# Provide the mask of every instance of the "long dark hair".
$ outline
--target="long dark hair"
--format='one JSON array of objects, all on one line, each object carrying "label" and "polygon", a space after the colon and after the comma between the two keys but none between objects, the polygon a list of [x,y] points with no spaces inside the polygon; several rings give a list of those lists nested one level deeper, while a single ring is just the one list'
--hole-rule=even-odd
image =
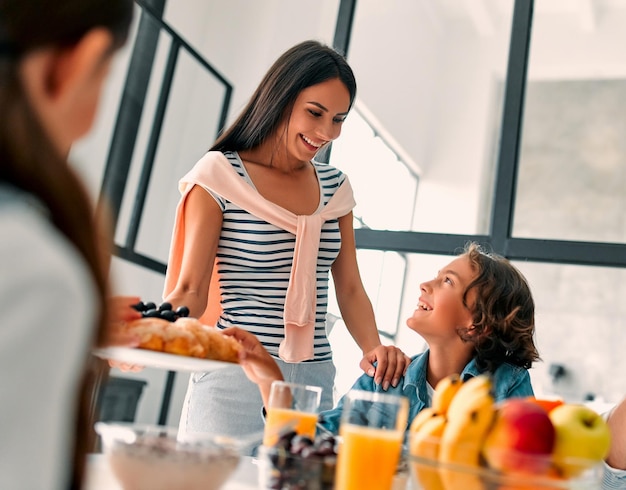
[{"label": "long dark hair", "polygon": [[535,328],[535,306],[530,288],[524,276],[509,260],[497,254],[488,251],[473,241],[466,245],[463,255],[467,256],[473,268],[479,274],[466,289],[463,300],[467,307],[467,296],[470,290],[475,290],[476,294],[473,316],[474,335],[469,336],[467,332],[460,332],[462,338],[474,343],[477,363],[492,373],[500,365],[505,362],[529,369],[535,361],[541,360],[534,342]]},{"label": "long dark hair", "polygon": [[[21,59],[38,48],[70,46],[79,41],[91,28],[100,27],[108,29],[114,37],[113,50],[125,44],[133,14],[133,0],[64,0],[60,3],[46,0],[0,0],[0,115],[0,181],[33,195],[47,208],[50,221],[75,247],[89,268],[99,294],[98,318],[94,333],[94,344],[103,342],[105,335],[106,313],[104,305],[108,293],[105,251],[99,242],[103,238],[89,196],[79,178],[67,163],[65,155],[61,155],[44,130],[34,109],[30,105],[21,82],[19,71]],[[90,406],[95,374],[86,366],[80,390],[81,395],[76,408],[77,420],[71,488],[80,488],[86,452],[93,447]]]},{"label": "long dark hair", "polygon": [[356,81],[352,70],[343,56],[328,46],[313,40],[308,40],[294,46],[281,55],[268,70],[246,106],[235,122],[220,135],[210,150],[225,151],[238,151],[254,148],[275,132],[282,121],[289,116],[295,100],[302,90],[325,81],[337,78],[343,82],[350,94],[350,108],[356,95]]}]

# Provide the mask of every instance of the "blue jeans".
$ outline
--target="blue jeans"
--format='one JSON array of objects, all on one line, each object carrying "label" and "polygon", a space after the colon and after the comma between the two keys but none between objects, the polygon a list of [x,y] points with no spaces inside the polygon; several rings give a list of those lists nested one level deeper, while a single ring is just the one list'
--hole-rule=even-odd
[{"label": "blue jeans", "polygon": [[[256,435],[260,441],[264,425],[262,414],[263,403],[257,385],[249,381],[241,367],[237,366],[230,366],[205,373],[195,373],[191,375],[182,411],[179,429],[182,433],[191,432],[200,432],[228,436],[239,439]],[[286,381],[303,384],[322,386],[321,410],[329,409],[333,407],[335,368],[333,361],[299,363],[289,363],[276,359]],[[253,454],[257,445],[251,445],[244,453]]]}]

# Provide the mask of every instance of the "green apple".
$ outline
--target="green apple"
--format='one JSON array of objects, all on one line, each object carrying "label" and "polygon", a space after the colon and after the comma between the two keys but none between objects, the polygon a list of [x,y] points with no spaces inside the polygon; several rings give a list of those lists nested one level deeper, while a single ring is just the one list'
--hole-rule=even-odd
[{"label": "green apple", "polygon": [[571,478],[581,473],[586,469],[602,461],[607,455],[610,447],[611,437],[608,426],[601,415],[585,405],[569,403],[565,403],[550,411],[549,416],[555,428],[556,434],[556,440],[553,454],[554,458],[554,463],[564,477]]}]

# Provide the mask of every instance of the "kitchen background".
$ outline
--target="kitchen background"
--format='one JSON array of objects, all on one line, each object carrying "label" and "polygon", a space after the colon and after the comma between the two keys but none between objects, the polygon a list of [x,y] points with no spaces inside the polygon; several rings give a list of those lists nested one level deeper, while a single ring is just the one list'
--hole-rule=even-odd
[{"label": "kitchen background", "polygon": [[[574,400],[593,399],[601,407],[626,395],[626,359],[622,354],[621,334],[626,327],[626,150],[625,146],[626,30],[626,1],[620,0],[359,0],[261,0],[138,0],[135,38],[117,58],[93,133],[74,147],[70,158],[88,181],[95,199],[108,192],[122,174],[125,190],[115,208],[117,253],[112,271],[117,291],[159,302],[177,198],[177,181],[211,145],[223,118],[229,121],[242,107],[265,71],[280,53],[301,40],[312,38],[344,47],[359,84],[357,103],[330,155],[330,162],[350,174],[356,194],[355,224],[363,280],[374,304],[382,337],[414,355],[424,348],[423,341],[403,325],[419,298],[419,282],[430,278],[469,237],[489,244],[512,259],[529,280],[537,304],[537,342],[543,361],[530,371],[537,394]],[[111,371],[114,377],[146,382],[134,415],[138,422],[177,424],[188,376],[147,368],[138,373]],[[336,305],[331,303],[329,316],[338,372],[337,391],[344,392],[358,374],[359,352],[343,327]],[[128,173],[111,174],[111,162],[128,161]],[[508,173],[513,186],[501,197]],[[504,221],[506,239],[497,238]],[[161,87],[171,87],[166,98]]]}]

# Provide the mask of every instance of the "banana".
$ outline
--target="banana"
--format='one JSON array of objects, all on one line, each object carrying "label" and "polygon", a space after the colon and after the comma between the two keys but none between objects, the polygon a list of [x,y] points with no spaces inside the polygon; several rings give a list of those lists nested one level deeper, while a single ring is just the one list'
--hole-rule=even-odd
[{"label": "banana", "polygon": [[437,414],[432,407],[426,407],[421,410],[415,417],[411,423],[410,428],[410,434],[413,434],[421,430],[421,428],[424,424],[426,422],[433,417],[437,415]]},{"label": "banana", "polygon": [[467,412],[468,407],[474,398],[480,398],[488,394],[491,394],[492,384],[491,378],[487,375],[481,375],[470,378],[462,383],[453,399],[451,401],[447,411],[448,418],[453,417],[451,418],[457,419]]},{"label": "banana", "polygon": [[437,467],[433,464],[438,460],[439,454],[440,442],[446,423],[446,415],[435,413],[423,422],[417,431],[410,433],[410,444],[409,448],[412,455],[429,460],[427,461],[412,460],[414,474],[420,482],[421,488],[429,490],[445,490],[438,472]]},{"label": "banana", "polygon": [[476,468],[480,467],[480,457],[483,441],[493,421],[496,409],[491,391],[492,384],[490,378],[484,374],[470,379],[463,384],[453,399],[448,409],[447,416],[447,421],[441,440],[439,452],[439,461],[444,465],[438,470],[445,490],[480,490],[484,488],[479,476],[467,471],[456,471],[446,465],[465,465]]},{"label": "banana", "polygon": [[445,415],[450,404],[453,398],[463,383],[457,373],[444,378],[438,382],[435,390],[433,396],[431,407],[427,407],[421,410],[413,420],[410,427],[410,432],[414,433],[420,430],[421,426],[429,419],[434,416],[441,414]]},{"label": "banana", "polygon": [[432,408],[438,413],[445,414],[447,411],[452,400],[455,396],[463,383],[459,374],[452,374],[440,380],[436,385],[432,400]]}]

